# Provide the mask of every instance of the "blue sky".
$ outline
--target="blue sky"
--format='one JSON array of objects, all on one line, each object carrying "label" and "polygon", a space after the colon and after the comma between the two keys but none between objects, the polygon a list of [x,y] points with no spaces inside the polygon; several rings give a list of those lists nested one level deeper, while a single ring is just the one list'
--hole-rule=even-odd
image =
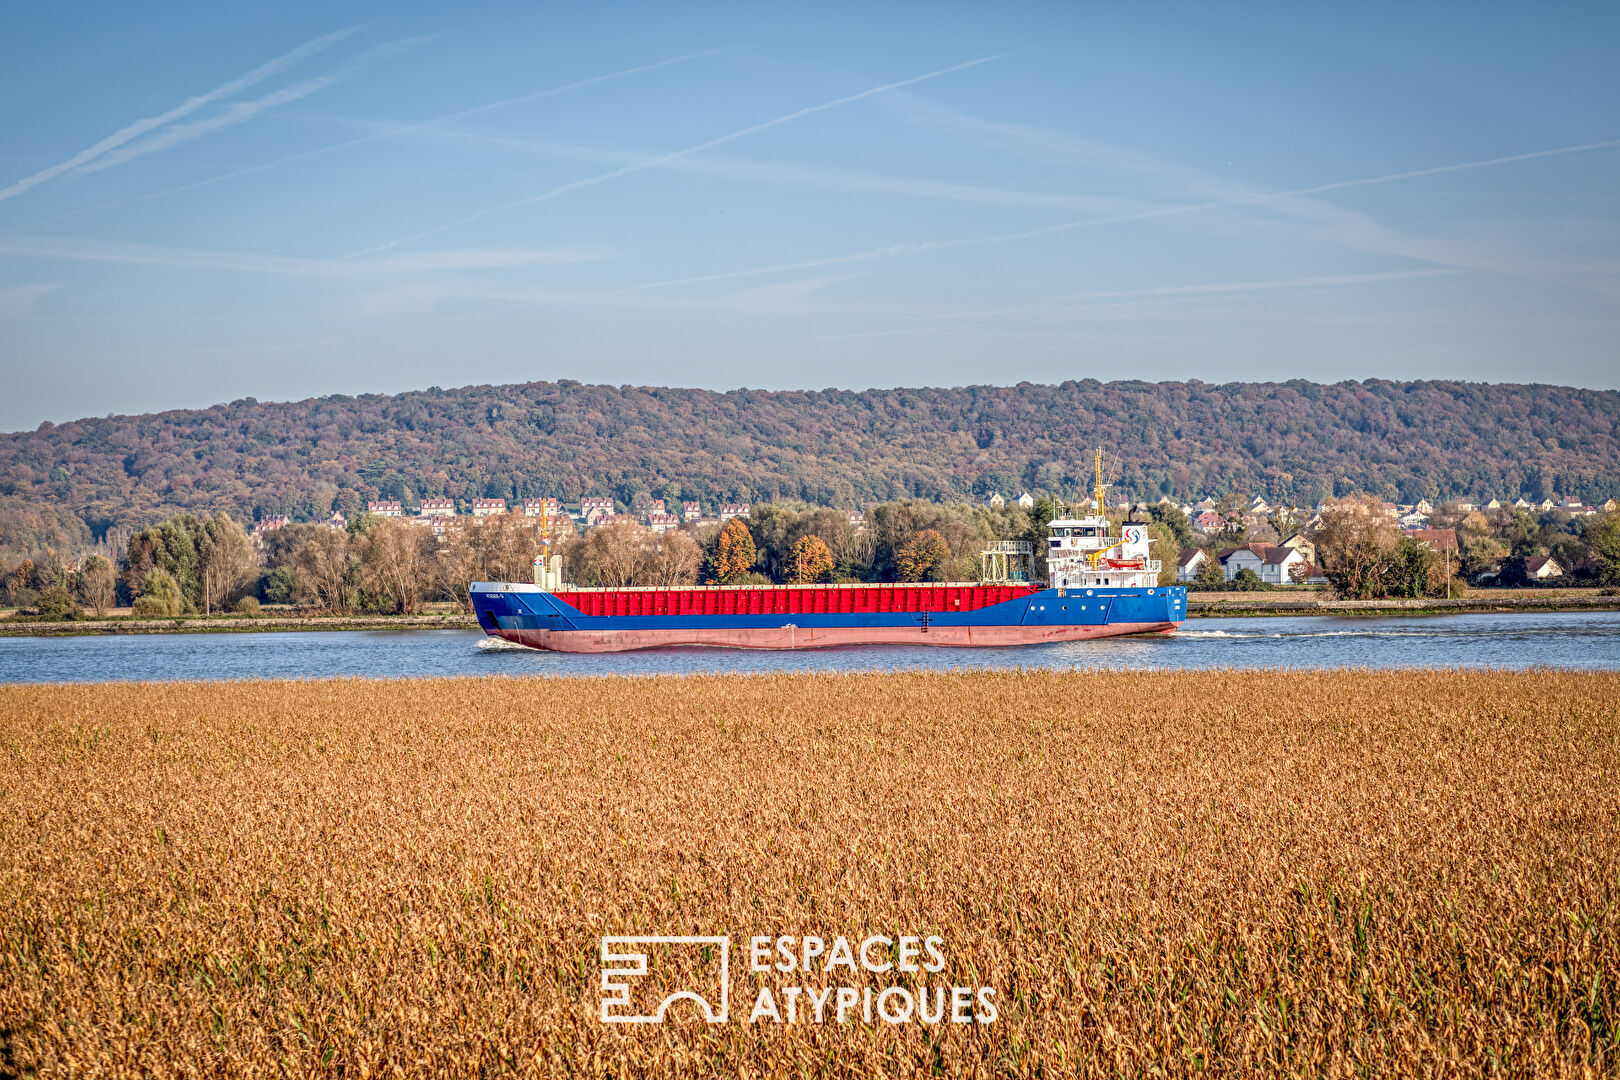
[{"label": "blue sky", "polygon": [[853,387],[1095,379],[1449,378],[1620,386],[1620,8],[1615,5],[855,5],[348,5],[34,5],[6,10],[0,62],[0,430],[83,416],[199,406],[250,395],[265,400],[538,379],[715,387]]}]

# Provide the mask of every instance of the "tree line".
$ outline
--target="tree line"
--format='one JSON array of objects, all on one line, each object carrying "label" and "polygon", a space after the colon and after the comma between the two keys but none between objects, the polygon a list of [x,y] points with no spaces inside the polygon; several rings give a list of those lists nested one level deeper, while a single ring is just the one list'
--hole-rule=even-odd
[{"label": "tree line", "polygon": [[[295,523],[263,534],[257,546],[230,515],[177,515],[135,533],[115,560],[96,553],[74,566],[57,559],[0,564],[0,595],[12,605],[46,616],[65,617],[127,605],[147,617],[258,611],[264,603],[324,614],[417,614],[426,604],[448,602],[470,612],[469,582],[530,580],[536,557],[560,554],[567,583],[587,587],[972,581],[979,575],[979,552],[992,540],[1019,539],[1032,543],[1034,577],[1044,580],[1047,524],[1066,507],[1044,497],[1030,510],[909,500],[872,506],[859,528],[845,512],[793,502],[759,504],[748,519],[693,524],[663,533],[625,521],[547,540],[534,519],[509,514],[446,530],[443,537],[408,521],[360,514],[343,529]],[[1337,596],[1358,599],[1457,595],[1467,582],[1489,576],[1503,584],[1518,583],[1512,569],[1534,554],[1551,554],[1586,581],[1620,585],[1620,515],[1572,519],[1568,514],[1482,513],[1441,506],[1432,523],[1457,530],[1458,550],[1446,554],[1405,535],[1375,499],[1332,500],[1305,531]],[[1178,551],[1202,541],[1214,551],[1259,539],[1277,540],[1277,529],[1235,519],[1230,532],[1211,537],[1193,532],[1179,508],[1166,504],[1147,508],[1153,556],[1161,561],[1160,584],[1175,581]],[[1257,578],[1225,582],[1218,563],[1210,558],[1194,588],[1264,588]]]},{"label": "tree line", "polygon": [[353,518],[373,499],[453,498],[610,495],[629,505],[637,496],[722,502],[797,502],[846,509],[913,499],[952,502],[1023,491],[1077,499],[1088,485],[1091,447],[1108,449],[1116,494],[1150,502],[1235,492],[1301,505],[1358,492],[1393,500],[1570,495],[1594,502],[1620,493],[1620,393],[1556,387],[1437,382],[1144,383],[1082,381],[1046,386],[764,392],[592,386],[567,381],[264,403],[248,398],[206,409],[88,419],[0,436],[0,555],[20,560],[53,548],[72,558],[173,515],[226,513],[241,523],[276,515],[317,522],[336,509]]}]

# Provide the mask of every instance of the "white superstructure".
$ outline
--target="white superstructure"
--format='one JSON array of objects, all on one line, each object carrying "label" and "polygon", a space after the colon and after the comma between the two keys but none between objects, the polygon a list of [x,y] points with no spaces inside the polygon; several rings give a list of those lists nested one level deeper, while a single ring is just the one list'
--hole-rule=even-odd
[{"label": "white superstructure", "polygon": [[1048,554],[1048,583],[1050,587],[1068,588],[1156,586],[1162,563],[1150,557],[1151,540],[1147,526],[1140,524],[1124,524],[1120,538],[1113,537],[1106,517],[1096,516],[1054,519],[1049,525]]},{"label": "white superstructure", "polygon": [[1111,526],[1104,513],[1105,491],[1102,481],[1102,466],[1100,449],[1096,461],[1097,475],[1090,516],[1057,518],[1050,522],[1047,554],[1048,586],[1056,588],[1131,587],[1152,587],[1157,585],[1162,561],[1151,558],[1149,529],[1142,523],[1125,523],[1118,539],[1111,536]]}]

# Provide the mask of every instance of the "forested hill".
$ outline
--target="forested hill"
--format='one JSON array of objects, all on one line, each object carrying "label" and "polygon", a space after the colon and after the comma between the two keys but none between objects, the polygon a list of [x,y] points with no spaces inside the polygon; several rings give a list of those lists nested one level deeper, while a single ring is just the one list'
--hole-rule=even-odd
[{"label": "forested hill", "polygon": [[1356,489],[1394,498],[1575,495],[1589,500],[1620,494],[1620,393],[1545,386],[1428,382],[1146,383],[1085,381],[1057,385],[803,392],[732,391],[596,386],[567,381],[269,403],[246,399],[202,410],[88,419],[0,437],[0,504],[11,529],[128,527],[179,510],[225,509],[246,519],[276,512],[309,519],[375,497],[581,495],[682,495],[709,503],[790,497],[842,507],[907,496],[937,499],[1000,492],[1085,489],[1092,446],[1104,447],[1117,491],[1153,498],[1240,492],[1303,502]]}]

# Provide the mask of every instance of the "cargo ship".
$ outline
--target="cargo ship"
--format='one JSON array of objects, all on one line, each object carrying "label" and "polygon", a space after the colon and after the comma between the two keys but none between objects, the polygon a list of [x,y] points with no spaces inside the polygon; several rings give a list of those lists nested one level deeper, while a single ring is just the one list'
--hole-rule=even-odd
[{"label": "cargo ship", "polygon": [[981,553],[981,574],[978,582],[593,588],[564,585],[559,557],[538,560],[534,583],[474,582],[468,587],[480,626],[490,635],[540,650],[595,653],[654,648],[705,646],[753,649],[800,649],[854,645],[1010,646],[1173,631],[1186,617],[1186,587],[1158,585],[1161,562],[1151,556],[1149,531],[1143,523],[1124,523],[1116,539],[1104,510],[1100,451],[1097,484],[1089,515],[1053,519],[1048,525],[1046,581],[1033,580],[1033,551],[1028,541],[995,541]]}]

